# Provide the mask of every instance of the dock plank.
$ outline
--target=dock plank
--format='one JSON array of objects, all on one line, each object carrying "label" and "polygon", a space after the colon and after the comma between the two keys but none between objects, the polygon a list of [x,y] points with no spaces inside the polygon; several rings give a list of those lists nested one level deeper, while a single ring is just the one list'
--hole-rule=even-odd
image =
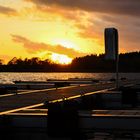
[{"label": "dock plank", "polygon": [[96,84],[90,85],[78,86],[72,87],[74,86],[67,88],[61,88],[50,90],[44,90],[36,91],[29,93],[24,94],[20,94],[9,96],[1,97],[0,100],[0,112],[2,112],[19,108],[33,105],[42,103],[46,101],[50,101],[60,99],[65,97],[67,98],[69,97],[78,95],[87,93],[96,91],[105,89],[112,88],[115,86],[114,83],[105,83],[103,84]]}]

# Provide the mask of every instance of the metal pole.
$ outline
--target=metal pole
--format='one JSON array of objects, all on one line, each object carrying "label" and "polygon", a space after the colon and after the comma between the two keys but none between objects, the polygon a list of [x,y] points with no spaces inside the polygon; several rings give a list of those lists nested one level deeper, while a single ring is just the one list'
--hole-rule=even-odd
[{"label": "metal pole", "polygon": [[117,53],[116,60],[116,88],[118,91],[119,85],[119,55]]},{"label": "metal pole", "polygon": [[115,36],[116,50],[116,90],[120,89],[119,88],[119,38],[118,31],[119,30],[115,29],[115,33],[116,31]]}]

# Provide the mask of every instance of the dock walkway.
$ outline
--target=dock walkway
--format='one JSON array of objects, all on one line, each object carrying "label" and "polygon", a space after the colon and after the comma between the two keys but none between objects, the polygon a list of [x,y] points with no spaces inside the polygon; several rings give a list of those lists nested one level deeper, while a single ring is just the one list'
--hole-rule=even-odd
[{"label": "dock walkway", "polygon": [[96,83],[98,84],[88,85],[74,86],[66,87],[55,89],[54,88],[50,90],[50,89],[34,91],[30,92],[30,91],[25,94],[20,94],[8,96],[0,97],[0,113],[7,111],[24,107],[33,105],[42,103],[46,101],[50,101],[65,98],[63,97],[67,98],[69,97],[83,94],[97,91],[105,89],[113,88],[116,85],[113,83]]}]

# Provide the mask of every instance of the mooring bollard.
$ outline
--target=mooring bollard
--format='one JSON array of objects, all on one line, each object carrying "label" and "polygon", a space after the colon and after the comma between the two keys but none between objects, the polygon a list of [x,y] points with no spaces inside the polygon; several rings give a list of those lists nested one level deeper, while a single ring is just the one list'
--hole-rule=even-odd
[{"label": "mooring bollard", "polygon": [[67,101],[63,101],[63,103],[49,103],[48,106],[48,124],[47,122],[48,131],[47,131],[49,136],[54,137],[66,137],[64,136],[73,137],[78,131],[78,112],[76,107],[76,103],[74,102],[69,101],[65,100]]}]

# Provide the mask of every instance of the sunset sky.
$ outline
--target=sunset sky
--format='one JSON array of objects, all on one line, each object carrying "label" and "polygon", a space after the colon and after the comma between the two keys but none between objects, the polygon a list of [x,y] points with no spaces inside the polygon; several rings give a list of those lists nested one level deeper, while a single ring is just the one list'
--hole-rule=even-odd
[{"label": "sunset sky", "polygon": [[25,59],[24,58],[40,57],[42,59],[46,59],[48,58],[56,62],[63,63],[67,63],[71,62],[72,58],[83,56],[90,54],[97,54],[104,53],[104,28],[109,27],[114,27],[118,29],[120,37],[119,45],[119,52],[125,52],[140,51],[140,0],[0,0],[0,59],[3,59],[5,63],[10,60],[14,57]]}]

